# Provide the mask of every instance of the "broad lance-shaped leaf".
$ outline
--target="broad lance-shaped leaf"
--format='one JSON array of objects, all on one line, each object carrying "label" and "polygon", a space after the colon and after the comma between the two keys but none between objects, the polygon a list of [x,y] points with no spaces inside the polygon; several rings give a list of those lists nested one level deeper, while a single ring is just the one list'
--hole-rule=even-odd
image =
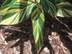
[{"label": "broad lance-shaped leaf", "polygon": [[14,4],[17,0],[6,0],[2,5],[0,11],[0,15],[3,14]]},{"label": "broad lance-shaped leaf", "polygon": [[35,5],[32,11],[31,17],[32,19],[33,29],[33,33],[35,41],[35,43],[37,51],[39,51],[41,48],[43,44],[43,28],[45,19],[43,10],[41,5],[37,4],[39,5]]},{"label": "broad lance-shaped leaf", "polygon": [[[24,21],[29,18],[30,15],[33,7],[34,5],[34,3],[30,0],[27,2],[31,4],[26,6],[27,1],[26,3],[25,0],[19,0],[15,3],[14,4],[14,5],[9,8],[6,12],[1,20],[1,24],[4,25],[8,25],[17,24]],[[30,1],[31,1],[31,2],[30,3]]]},{"label": "broad lance-shaped leaf", "polygon": [[57,11],[56,16],[63,17],[72,17],[72,4],[68,2],[61,2],[63,3],[58,3],[56,4],[57,8]]},{"label": "broad lance-shaped leaf", "polygon": [[23,6],[27,7],[26,6],[31,4],[35,2],[34,0],[6,0],[1,7],[0,11],[0,15],[5,13],[8,9],[12,7],[15,8],[15,7],[18,8],[22,8]]},{"label": "broad lance-shaped leaf", "polygon": [[45,12],[49,13],[52,17],[54,17],[56,12],[56,5],[55,0],[41,0],[40,4],[41,4]]}]

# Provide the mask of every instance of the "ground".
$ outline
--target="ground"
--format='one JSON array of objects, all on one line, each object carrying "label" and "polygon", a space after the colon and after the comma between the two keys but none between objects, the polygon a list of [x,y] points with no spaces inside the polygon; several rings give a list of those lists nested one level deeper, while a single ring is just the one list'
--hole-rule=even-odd
[{"label": "ground", "polygon": [[[40,52],[38,53],[37,52],[35,47],[34,38],[32,32],[32,24],[30,19],[27,20],[19,24],[11,26],[4,26],[0,25],[0,49],[2,52],[4,54],[72,54],[72,35],[71,31],[69,30],[70,28],[71,30],[71,25],[72,25],[70,20],[72,19],[70,18],[64,18],[66,19],[62,18],[62,20],[60,17],[60,20],[67,24],[69,26],[69,29],[68,28],[64,27],[66,26],[62,24],[56,20],[52,20],[54,19],[50,17],[52,16],[49,16],[46,12],[46,21],[44,27],[44,37],[43,35],[44,41],[43,46]],[[13,30],[14,28],[16,30]],[[1,15],[0,17],[1,19]],[[11,29],[12,27],[13,29]],[[20,31],[21,30],[23,31]]]},{"label": "ground", "polygon": [[[1,52],[4,54],[72,54],[72,25],[71,27],[72,23],[72,18],[60,18],[58,17],[59,20],[58,21],[55,17],[54,20],[49,14],[45,13],[45,19],[46,21],[45,22],[43,36],[43,46],[39,53],[36,51],[34,39],[33,35],[31,19],[29,19],[19,24],[11,26],[0,25],[0,54],[1,54]],[[0,21],[2,17],[2,16],[1,14],[0,17]]]}]

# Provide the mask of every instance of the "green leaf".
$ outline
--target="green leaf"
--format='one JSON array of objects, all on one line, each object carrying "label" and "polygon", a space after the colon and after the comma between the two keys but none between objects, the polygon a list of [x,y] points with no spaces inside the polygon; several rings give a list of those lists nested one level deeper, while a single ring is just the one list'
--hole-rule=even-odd
[{"label": "green leaf", "polygon": [[17,24],[24,21],[30,17],[31,12],[34,5],[34,1],[32,0],[27,0],[29,1],[25,0],[17,0],[6,12],[1,20],[1,24],[4,25],[8,25]]},{"label": "green leaf", "polygon": [[42,5],[44,11],[48,13],[53,17],[55,16],[56,10],[56,5],[55,0],[41,0],[40,4]]},{"label": "green leaf", "polygon": [[72,17],[72,4],[71,4],[68,2],[61,2],[63,3],[58,3],[56,4],[57,8],[57,11],[56,16],[65,17]]},{"label": "green leaf", "polygon": [[6,0],[2,5],[0,11],[0,15],[3,14],[14,4],[17,0]]},{"label": "green leaf", "polygon": [[55,0],[56,4],[59,3],[68,2],[65,0]]},{"label": "green leaf", "polygon": [[36,0],[38,4],[39,2],[40,4],[40,0]]},{"label": "green leaf", "polygon": [[45,19],[43,10],[41,5],[37,4],[39,5],[35,5],[32,11],[31,17],[32,19],[33,29],[33,33],[35,41],[35,43],[37,51],[39,51],[41,48],[43,44],[43,28]]}]

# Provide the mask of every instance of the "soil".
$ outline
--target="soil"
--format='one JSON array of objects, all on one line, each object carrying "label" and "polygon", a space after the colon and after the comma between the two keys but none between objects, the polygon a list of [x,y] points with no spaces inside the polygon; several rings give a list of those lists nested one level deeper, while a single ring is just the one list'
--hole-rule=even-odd
[{"label": "soil", "polygon": [[[11,25],[13,26],[9,25],[11,26],[1,25],[0,26],[0,54],[2,53],[5,54],[72,54],[72,18],[62,18],[58,17],[58,19],[62,22],[59,22],[56,18],[52,18],[49,14],[45,13],[45,22],[43,36],[43,46],[41,50],[39,51],[41,52],[37,52],[35,46],[34,38],[32,32],[33,34],[32,27],[31,19],[29,19],[23,22],[16,25]],[[2,16],[1,14],[0,17],[0,21],[2,17]]]}]

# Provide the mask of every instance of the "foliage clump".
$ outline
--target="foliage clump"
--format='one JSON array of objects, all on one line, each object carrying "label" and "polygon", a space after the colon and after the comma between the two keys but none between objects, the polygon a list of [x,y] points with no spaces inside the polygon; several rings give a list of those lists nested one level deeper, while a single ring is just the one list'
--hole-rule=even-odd
[{"label": "foliage clump", "polygon": [[26,20],[31,17],[33,28],[33,33],[35,41],[35,43],[37,51],[41,51],[40,50],[43,44],[43,28],[45,20],[45,18],[44,11],[48,13],[53,17],[57,16],[64,17],[72,17],[72,4],[71,4],[65,0],[6,0],[1,7],[0,12],[1,16],[2,14],[3,16],[1,20],[1,25],[12,25],[20,23]]}]

